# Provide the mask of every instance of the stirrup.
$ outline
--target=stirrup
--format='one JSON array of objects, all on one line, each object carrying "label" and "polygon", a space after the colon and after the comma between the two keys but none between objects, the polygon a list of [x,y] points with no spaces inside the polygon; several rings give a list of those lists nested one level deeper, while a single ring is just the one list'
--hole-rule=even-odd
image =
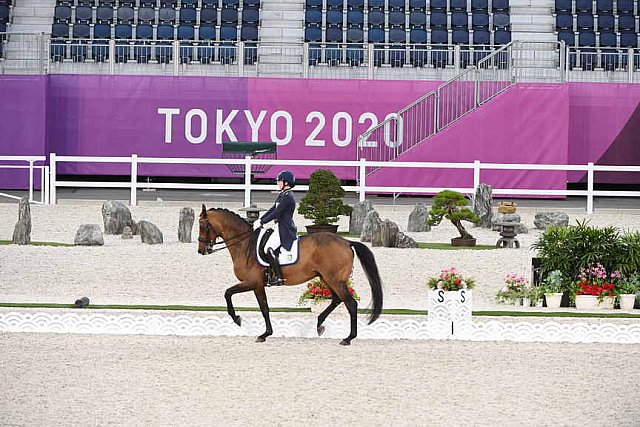
[{"label": "stirrup", "polygon": [[285,284],[285,280],[281,278],[272,278],[272,279],[265,282],[265,284],[267,287],[276,286],[281,286]]}]

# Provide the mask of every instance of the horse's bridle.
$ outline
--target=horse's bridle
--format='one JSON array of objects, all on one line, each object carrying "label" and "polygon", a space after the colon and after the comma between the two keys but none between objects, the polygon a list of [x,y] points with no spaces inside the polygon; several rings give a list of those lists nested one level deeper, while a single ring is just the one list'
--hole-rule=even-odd
[{"label": "horse's bridle", "polygon": [[[214,229],[207,218],[206,222],[205,231],[206,233],[205,238],[198,237],[198,242],[205,243],[206,247],[207,254],[209,254],[223,250],[235,245],[241,242],[250,236],[253,232],[253,229],[239,235],[229,238],[227,242],[217,242],[218,234],[214,240],[209,237],[210,232]],[[225,244],[227,245],[219,248],[213,248],[214,245]]]}]

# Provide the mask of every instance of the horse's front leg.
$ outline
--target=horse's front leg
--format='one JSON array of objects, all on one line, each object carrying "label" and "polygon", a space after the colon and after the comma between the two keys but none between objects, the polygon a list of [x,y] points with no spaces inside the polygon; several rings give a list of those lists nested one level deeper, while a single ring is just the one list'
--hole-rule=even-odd
[{"label": "horse's front leg", "polygon": [[325,329],[326,328],[322,325],[330,313],[342,302],[338,295],[332,290],[331,291],[332,295],[332,299],[330,305],[318,316],[317,325],[317,331],[319,337],[324,333]]},{"label": "horse's front leg", "polygon": [[254,293],[258,302],[261,311],[265,321],[266,330],[263,334],[257,337],[256,342],[264,342],[268,336],[273,334],[272,326],[270,321],[269,308],[268,304],[265,290],[264,286],[258,286],[254,289]]},{"label": "horse's front leg", "polygon": [[227,311],[235,323],[239,326],[241,326],[241,317],[236,315],[235,312],[232,301],[232,297],[234,294],[246,292],[254,289],[254,284],[247,282],[242,282],[229,288],[225,292],[225,298],[227,305]]}]

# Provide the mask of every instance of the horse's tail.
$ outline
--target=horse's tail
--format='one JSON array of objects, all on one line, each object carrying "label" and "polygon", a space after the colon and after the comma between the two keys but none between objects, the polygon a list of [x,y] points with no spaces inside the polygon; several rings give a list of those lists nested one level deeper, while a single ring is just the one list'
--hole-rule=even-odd
[{"label": "horse's tail", "polygon": [[369,324],[373,323],[381,314],[383,305],[383,297],[382,284],[377,265],[373,253],[365,244],[358,242],[350,241],[350,245],[354,248],[364,270],[371,287],[372,299],[373,305],[371,314],[369,318]]}]

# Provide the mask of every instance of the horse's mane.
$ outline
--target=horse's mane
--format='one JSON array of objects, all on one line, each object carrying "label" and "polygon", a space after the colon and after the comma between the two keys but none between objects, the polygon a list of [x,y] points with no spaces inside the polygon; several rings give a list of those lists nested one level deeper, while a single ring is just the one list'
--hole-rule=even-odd
[{"label": "horse's mane", "polygon": [[[210,208],[209,211],[219,212],[226,215],[234,224],[240,228],[245,227],[250,227],[247,221],[235,212],[229,210],[225,208]],[[249,264],[249,262],[257,257],[256,249],[258,233],[252,231],[249,237],[249,242],[245,249],[246,264]]]}]

